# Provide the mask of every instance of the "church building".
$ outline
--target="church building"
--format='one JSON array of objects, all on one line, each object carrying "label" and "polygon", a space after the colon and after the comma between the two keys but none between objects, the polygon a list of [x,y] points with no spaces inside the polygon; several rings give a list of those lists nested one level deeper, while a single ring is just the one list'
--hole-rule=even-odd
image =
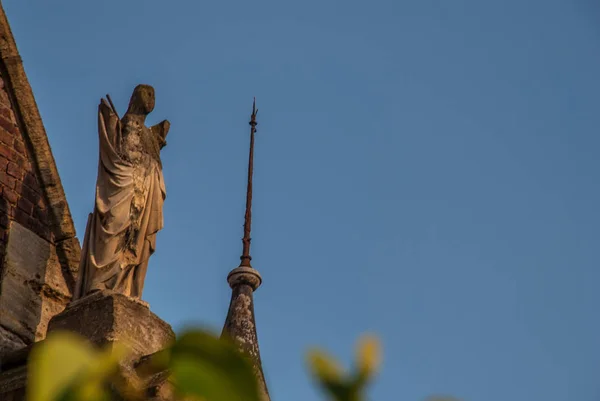
[{"label": "church building", "polygon": [[[97,291],[74,298],[80,272],[80,262],[85,250],[76,235],[73,221],[40,114],[4,10],[0,4],[0,367],[0,401],[24,401],[27,381],[27,363],[30,350],[37,343],[44,340],[50,330],[65,329],[77,332],[99,346],[124,338],[136,338],[133,347],[136,359],[140,360],[162,349],[176,337],[169,325],[152,312],[147,305],[122,294]],[[222,332],[232,337],[253,362],[263,401],[270,401],[261,365],[254,315],[253,294],[263,280],[250,263],[250,221],[253,139],[250,148],[249,181],[243,254],[240,266],[230,272],[227,279],[232,290],[231,304]],[[165,373],[147,382],[148,401],[170,401],[171,397]],[[252,140],[256,124],[254,111],[250,124]]]}]

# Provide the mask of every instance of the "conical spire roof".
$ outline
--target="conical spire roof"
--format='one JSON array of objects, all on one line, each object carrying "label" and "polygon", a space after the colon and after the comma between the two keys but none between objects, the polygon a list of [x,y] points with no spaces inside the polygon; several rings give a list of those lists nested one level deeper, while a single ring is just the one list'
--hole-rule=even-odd
[{"label": "conical spire roof", "polygon": [[253,364],[258,381],[260,396],[263,401],[271,401],[264,376],[259,349],[256,326],[254,308],[253,293],[262,284],[262,279],[258,271],[251,266],[250,245],[252,193],[254,143],[257,121],[256,123],[257,108],[254,100],[250,123],[251,127],[246,207],[244,227],[243,248],[240,265],[229,273],[227,280],[232,290],[232,295],[229,308],[222,335],[231,338],[245,354],[249,356]]}]

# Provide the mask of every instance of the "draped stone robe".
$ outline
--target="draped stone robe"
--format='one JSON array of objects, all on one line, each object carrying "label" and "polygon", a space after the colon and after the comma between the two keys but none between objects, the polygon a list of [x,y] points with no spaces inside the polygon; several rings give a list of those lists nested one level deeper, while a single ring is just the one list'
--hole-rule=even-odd
[{"label": "draped stone robe", "polygon": [[100,150],[94,212],[89,215],[82,249],[79,275],[74,300],[96,290],[113,290],[134,298],[141,298],[148,262],[155,249],[157,232],[163,228],[163,204],[166,193],[159,153],[165,139],[144,125],[145,115],[141,117],[126,114],[121,121],[103,98],[98,111],[98,129]]}]

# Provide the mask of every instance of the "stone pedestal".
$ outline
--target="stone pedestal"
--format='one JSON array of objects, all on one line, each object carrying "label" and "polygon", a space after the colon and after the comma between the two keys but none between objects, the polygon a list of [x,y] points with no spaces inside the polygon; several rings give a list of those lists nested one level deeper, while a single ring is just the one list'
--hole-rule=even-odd
[{"label": "stone pedestal", "polygon": [[170,326],[151,312],[146,303],[134,300],[121,294],[110,291],[98,291],[70,304],[64,311],[51,319],[49,325],[48,332],[66,330],[80,334],[97,346],[109,346],[116,342],[124,342],[130,347],[134,357],[138,357],[151,354],[163,349],[175,340],[175,334]]},{"label": "stone pedestal", "polygon": [[[171,384],[168,380],[169,372],[160,372],[149,378],[140,378],[134,368],[140,359],[147,360],[147,356],[163,349],[176,339],[170,326],[151,312],[145,302],[137,301],[118,293],[101,291],[71,303],[63,312],[50,319],[48,332],[66,330],[80,334],[97,346],[108,346],[117,342],[126,342],[133,350],[131,358],[120,362],[123,378],[144,391],[148,401],[173,401]],[[27,361],[32,345],[0,358],[0,401],[26,401],[25,393],[27,380]],[[114,396],[113,400],[118,401],[120,397]]]}]

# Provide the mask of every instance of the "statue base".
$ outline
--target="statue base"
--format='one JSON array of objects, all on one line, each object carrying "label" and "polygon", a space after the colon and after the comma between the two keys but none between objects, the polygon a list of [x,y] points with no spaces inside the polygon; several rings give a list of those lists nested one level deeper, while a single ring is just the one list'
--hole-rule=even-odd
[{"label": "statue base", "polygon": [[122,342],[129,346],[133,357],[145,356],[159,351],[171,344],[175,339],[175,335],[170,325],[151,312],[147,303],[130,298],[122,294],[109,291],[97,291],[69,304],[65,310],[51,319],[48,328],[48,333],[63,330],[74,332],[81,335],[97,346],[110,346],[117,342]]}]

